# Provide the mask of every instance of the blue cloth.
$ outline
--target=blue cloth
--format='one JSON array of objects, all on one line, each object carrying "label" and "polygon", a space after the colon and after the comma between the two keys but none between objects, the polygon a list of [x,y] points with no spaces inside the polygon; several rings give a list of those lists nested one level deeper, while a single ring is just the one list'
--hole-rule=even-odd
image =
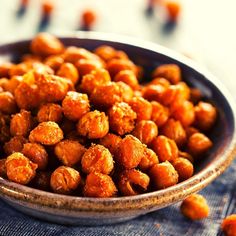
[{"label": "blue cloth", "polygon": [[179,210],[179,203],[174,205],[140,217],[128,222],[110,226],[88,227],[76,227],[59,225],[41,221],[27,216],[15,210],[4,202],[0,200],[0,236],[33,236],[37,235],[54,236],[76,236],[80,235],[93,236],[97,235],[108,236],[117,236],[121,235],[138,236],[150,236],[154,235],[163,236],[178,236],[182,235],[189,236],[221,236],[220,225],[222,220],[225,216],[235,212],[236,196],[236,174],[236,159],[228,170],[211,184],[200,192],[207,198],[211,211],[210,215],[206,220],[192,222],[182,216]]}]

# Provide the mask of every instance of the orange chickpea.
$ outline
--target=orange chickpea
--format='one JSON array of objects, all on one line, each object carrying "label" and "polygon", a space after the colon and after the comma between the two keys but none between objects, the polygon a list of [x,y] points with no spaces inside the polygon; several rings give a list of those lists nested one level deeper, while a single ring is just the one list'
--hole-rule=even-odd
[{"label": "orange chickpea", "polygon": [[196,133],[199,133],[199,130],[192,126],[187,126],[189,127],[185,127],[185,131],[187,136],[187,139],[189,139],[189,137]]},{"label": "orange chickpea", "polygon": [[44,60],[44,64],[48,66],[55,71],[59,70],[59,69],[64,62],[64,59],[63,59],[62,55],[53,55],[49,56]]},{"label": "orange chickpea", "polygon": [[16,112],[17,110],[16,102],[14,96],[9,92],[1,92],[0,95],[0,111],[5,113],[7,114],[11,114]]},{"label": "orange chickpea", "polygon": [[179,177],[179,181],[183,181],[190,178],[193,174],[194,173],[194,169],[193,165],[190,161],[185,158],[183,158],[179,157],[179,158],[173,160],[171,163],[174,167],[175,169],[178,173]]},{"label": "orange chickpea", "polygon": [[42,145],[35,143],[26,143],[23,145],[23,149],[21,151],[22,153],[34,163],[35,163],[38,165],[38,169],[41,170],[45,170],[47,166],[48,162],[48,155],[45,149]]},{"label": "orange chickpea", "polygon": [[30,142],[35,142],[40,143],[44,145],[52,145],[56,144],[62,140],[63,138],[63,132],[58,125],[54,122],[49,121],[47,122],[43,122],[41,123],[35,128],[30,132],[29,138]]},{"label": "orange chickpea", "polygon": [[152,78],[159,77],[163,77],[170,81],[170,83],[175,84],[177,84],[182,79],[181,76],[181,71],[178,65],[172,64],[165,64],[158,66],[153,72],[152,76],[154,77]]},{"label": "orange chickpea", "polygon": [[21,77],[23,76],[12,76],[14,77],[10,77],[12,78],[8,80],[8,84],[7,82],[6,85],[4,87],[5,90],[13,94],[14,94],[15,90],[20,83],[21,83],[23,78]]},{"label": "orange chickpea", "polygon": [[121,102],[122,103],[117,103],[111,107],[108,111],[109,123],[111,131],[113,131],[118,134],[121,135],[125,135],[123,134],[129,133],[134,129],[135,125],[135,120],[137,117],[136,113],[132,110],[132,109],[127,103]]},{"label": "orange chickpea", "polygon": [[39,109],[37,115],[37,119],[39,123],[43,122],[52,121],[58,123],[62,120],[62,107],[60,105],[52,103],[46,103],[48,104],[43,104]]},{"label": "orange chickpea", "polygon": [[76,170],[70,167],[62,166],[60,166],[52,173],[50,181],[50,185],[52,189],[55,193],[67,194],[71,194],[73,191],[77,189],[81,181],[80,173]]},{"label": "orange chickpea", "polygon": [[158,78],[155,78],[148,84],[153,85],[160,85],[167,89],[171,84],[170,83],[167,79],[160,77],[156,77]]},{"label": "orange chickpea", "polygon": [[77,125],[77,131],[79,135],[86,137],[90,139],[96,139],[104,137],[109,131],[109,126],[108,117],[104,114],[106,113],[102,112],[96,110],[94,111],[89,112],[82,116]]},{"label": "orange chickpea", "polygon": [[129,70],[123,70],[121,71],[115,75],[114,80],[115,82],[119,82],[120,81],[125,83],[129,85],[132,89],[136,89],[138,86],[138,81],[136,76],[134,72],[135,71]]},{"label": "orange chickpea", "polygon": [[77,141],[75,140],[63,140],[56,145],[54,151],[59,160],[63,163],[63,165],[71,167],[78,163],[81,159],[86,150],[86,148]]},{"label": "orange chickpea", "polygon": [[13,64],[9,62],[1,62],[0,65],[0,78],[7,77],[9,77],[9,72]]},{"label": "orange chickpea", "polygon": [[5,164],[6,166],[7,175],[8,179],[14,182],[25,185],[29,183],[35,176],[37,167],[37,164],[36,164],[32,162],[26,157],[22,154],[18,152],[16,152],[9,156],[8,156]]},{"label": "orange chickpea", "polygon": [[21,152],[23,148],[23,145],[28,141],[22,136],[14,136],[16,137],[12,137],[9,141],[5,143],[3,147],[4,149],[5,154],[10,155],[15,152]]},{"label": "orange chickpea", "polygon": [[144,156],[142,158],[138,166],[138,168],[142,170],[142,171],[146,171],[152,167],[154,165],[159,163],[159,162],[158,158],[156,154],[152,149],[146,148],[145,149]]},{"label": "orange chickpea", "polygon": [[62,106],[63,112],[66,118],[67,118],[70,120],[75,121],[79,120],[82,116],[88,112],[89,112],[90,108],[88,97],[86,94],[83,94],[70,91],[72,92],[68,92],[66,96],[62,102]]},{"label": "orange chickpea", "polygon": [[211,148],[213,144],[209,138],[203,134],[201,133],[196,133],[191,136],[190,137],[188,141],[188,149],[191,154],[196,157],[199,156],[203,155],[206,152]]},{"label": "orange chickpea", "polygon": [[94,70],[100,69],[103,68],[103,63],[101,61],[92,59],[81,59],[76,62],[76,66],[80,75],[83,76],[90,73]]},{"label": "orange chickpea", "polygon": [[132,130],[132,135],[139,139],[141,142],[147,145],[149,145],[158,134],[158,129],[156,125],[153,121],[149,121],[143,120],[138,122],[137,122],[135,127],[133,131]]},{"label": "orange chickpea", "polygon": [[194,163],[194,159],[193,159],[192,155],[186,152],[179,151],[178,153],[179,157],[180,158],[182,158],[186,159],[192,163]]},{"label": "orange chickpea", "polygon": [[164,93],[166,90],[166,88],[164,86],[160,85],[156,85],[150,84],[152,85],[146,85],[148,86],[144,87],[143,92],[143,97],[148,100],[151,101],[155,101],[160,102],[162,99],[162,97]]},{"label": "orange chickpea", "polygon": [[183,201],[180,207],[180,209],[183,215],[188,218],[192,220],[200,220],[205,218],[209,216],[210,210],[208,204],[206,200],[202,195],[198,194],[192,194]]},{"label": "orange chickpea", "polygon": [[111,177],[105,174],[99,173],[95,173],[91,172],[93,173],[88,174],[86,180],[84,190],[84,196],[89,197],[93,197],[106,198],[111,197],[116,195],[117,191],[117,189]]},{"label": "orange chickpea", "polygon": [[168,138],[164,136],[161,135],[159,136],[153,140],[152,145],[151,143],[152,148],[158,156],[160,162],[169,161],[171,161],[177,158],[178,156],[178,148],[174,140]]},{"label": "orange chickpea", "polygon": [[177,121],[171,118],[162,126],[161,133],[171,139],[175,141],[178,146],[178,147],[182,147],[186,142],[187,141],[186,134],[186,133],[180,121]]},{"label": "orange chickpea", "polygon": [[33,119],[31,115],[31,112],[27,111],[23,109],[20,112],[12,116],[12,118],[10,124],[10,132],[12,136],[18,136],[18,135],[22,136],[27,137],[29,133],[33,126]]},{"label": "orange chickpea", "polygon": [[6,167],[5,163],[6,165],[6,158],[4,159],[0,159],[0,177],[5,178],[7,177]]},{"label": "orange chickpea", "polygon": [[107,62],[108,61],[114,58],[116,54],[116,51],[113,47],[105,45],[101,45],[103,46],[100,46],[94,50],[94,53],[98,56],[103,60]]},{"label": "orange chickpea", "polygon": [[236,214],[233,214],[228,216],[222,221],[221,228],[223,232],[224,232],[225,236],[235,236],[236,228]]},{"label": "orange chickpea", "polygon": [[9,75],[10,77],[15,76],[21,76],[28,72],[28,71],[30,67],[28,66],[30,65],[24,62],[17,64],[13,64],[10,69],[9,71]]},{"label": "orange chickpea", "polygon": [[122,99],[123,102],[124,100],[124,102],[128,103],[132,100],[134,93],[131,87],[128,85],[120,81],[116,83],[118,86],[119,87]]},{"label": "orange chickpea", "polygon": [[169,109],[165,107],[159,103],[154,101],[151,102],[152,107],[152,111],[151,120],[155,122],[158,127],[160,127],[164,125],[167,121],[169,117]]},{"label": "orange chickpea", "polygon": [[195,106],[195,122],[197,127],[201,130],[206,131],[210,130],[213,126],[216,120],[217,114],[216,108],[209,103],[203,102],[199,102],[197,106]]},{"label": "orange chickpea", "polygon": [[8,91],[6,88],[9,82],[9,79],[7,78],[0,78],[0,84],[1,90],[6,91]]},{"label": "orange chickpea", "polygon": [[47,56],[59,54],[63,52],[64,48],[63,44],[60,41],[60,40],[50,34],[46,33],[39,33],[32,41],[30,46],[33,53],[40,56]]},{"label": "orange chickpea", "polygon": [[81,161],[83,173],[84,172],[88,174],[92,172],[94,172],[106,174],[110,174],[114,167],[113,160],[113,158],[111,154],[108,149],[101,145],[92,145],[84,154]]},{"label": "orange chickpea", "polygon": [[101,85],[109,83],[111,80],[110,76],[107,70],[103,69],[98,69],[94,70],[89,74],[83,76],[80,87],[81,90],[86,93],[90,95],[96,87],[100,86]]},{"label": "orange chickpea", "polygon": [[71,80],[72,83],[75,84],[79,81],[79,74],[76,67],[73,64],[69,63],[63,63],[58,70],[57,73],[58,76],[66,78],[70,80]]},{"label": "orange chickpea", "polygon": [[46,191],[50,191],[50,179],[51,175],[50,172],[42,171],[38,171],[36,174],[36,175],[32,181],[32,186],[38,189]]},{"label": "orange chickpea", "polygon": [[153,185],[154,189],[158,190],[160,189],[164,189],[168,187],[172,186],[178,183],[178,174],[171,163],[167,161],[164,162],[159,164],[157,164],[153,165],[150,170],[149,172],[151,180],[153,183]]},{"label": "orange chickpea", "polygon": [[121,137],[111,133],[108,133],[108,134],[104,136],[104,137],[99,140],[99,144],[103,145],[105,147],[110,151],[112,155],[115,155],[116,151],[118,148],[119,144],[122,139]]},{"label": "orange chickpea", "polygon": [[134,169],[129,169],[131,170],[126,170],[121,173],[118,184],[118,187],[123,196],[131,196],[136,195],[141,193],[146,192],[149,185],[150,180],[149,176],[142,172]]},{"label": "orange chickpea", "polygon": [[127,169],[129,169],[136,168],[139,164],[141,160],[145,153],[145,147],[138,139],[131,135],[127,135],[120,141],[115,157],[116,158],[115,160],[122,166]]}]

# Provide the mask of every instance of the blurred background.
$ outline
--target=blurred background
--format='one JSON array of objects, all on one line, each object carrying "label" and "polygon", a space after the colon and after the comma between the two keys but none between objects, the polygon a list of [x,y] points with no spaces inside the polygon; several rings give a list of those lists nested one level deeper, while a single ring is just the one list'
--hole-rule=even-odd
[{"label": "blurred background", "polygon": [[236,92],[235,79],[235,74],[236,62],[235,58],[236,48],[236,16],[235,12],[236,8],[236,0],[230,0],[141,0],[45,0],[0,0],[0,43],[31,37],[40,31],[47,31],[52,33],[61,34],[81,29],[122,34],[157,43],[180,52],[192,58],[207,68],[214,74],[221,79],[224,83],[232,92]]}]

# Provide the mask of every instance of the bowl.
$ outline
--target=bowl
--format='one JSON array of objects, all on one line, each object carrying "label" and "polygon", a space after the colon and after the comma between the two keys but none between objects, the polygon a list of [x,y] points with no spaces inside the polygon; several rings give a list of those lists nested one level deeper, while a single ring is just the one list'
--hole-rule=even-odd
[{"label": "bowl", "polygon": [[[20,211],[37,218],[61,224],[78,225],[96,225],[111,224],[125,221],[170,205],[182,200],[191,194],[201,190],[222,173],[230,164],[234,158],[236,151],[235,114],[236,114],[234,101],[229,93],[219,80],[187,58],[174,52],[155,44],[144,42],[140,42],[136,39],[107,34],[90,32],[80,32],[69,35],[60,38],[66,46],[73,45],[86,48],[92,50],[98,46],[106,44],[127,52],[134,62],[144,67],[146,72],[144,78],[148,78],[149,73],[159,64],[168,63],[174,63],[179,65],[182,70],[184,80],[190,85],[199,88],[203,93],[206,99],[211,101],[218,109],[218,117],[216,125],[210,136],[214,143],[214,147],[210,150],[209,154],[197,167],[194,176],[187,180],[176,185],[163,190],[127,197],[117,197],[104,199],[61,195],[47,192],[20,185],[1,178],[0,179],[0,197],[9,204]],[[22,54],[29,52],[29,46],[30,40],[24,40],[0,46],[0,60],[5,59],[17,61]]]}]

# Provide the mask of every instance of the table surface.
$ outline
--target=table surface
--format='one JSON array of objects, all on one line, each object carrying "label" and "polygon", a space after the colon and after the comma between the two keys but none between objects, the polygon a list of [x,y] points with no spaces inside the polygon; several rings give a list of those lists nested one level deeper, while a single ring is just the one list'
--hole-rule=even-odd
[{"label": "table surface", "polygon": [[[207,68],[222,81],[236,99],[235,73],[236,63],[235,57],[236,47],[236,29],[234,24],[236,20],[236,0],[197,0],[182,0],[182,14],[176,27],[170,31],[166,30],[163,9],[156,6],[153,15],[148,17],[145,13],[146,0],[73,0],[56,0],[56,7],[51,17],[50,23],[45,30],[54,33],[61,34],[77,30],[79,26],[81,12],[87,8],[97,9],[98,19],[94,27],[95,31],[118,33],[139,38],[157,43],[189,55],[195,60]],[[179,204],[140,217],[132,221],[114,226],[94,227],[69,227],[56,225],[32,219],[16,211],[7,205],[0,201],[0,235],[34,235],[37,228],[37,235],[161,235],[199,235],[210,236],[221,235],[219,229],[221,220],[227,215],[235,211],[235,205],[236,162],[220,177],[201,192],[208,199],[211,209],[211,216],[203,221],[191,222],[183,218],[179,211]],[[0,43],[30,37],[36,34],[40,28],[40,0],[31,0],[28,8],[22,16],[18,14],[19,0],[0,0]]]}]

